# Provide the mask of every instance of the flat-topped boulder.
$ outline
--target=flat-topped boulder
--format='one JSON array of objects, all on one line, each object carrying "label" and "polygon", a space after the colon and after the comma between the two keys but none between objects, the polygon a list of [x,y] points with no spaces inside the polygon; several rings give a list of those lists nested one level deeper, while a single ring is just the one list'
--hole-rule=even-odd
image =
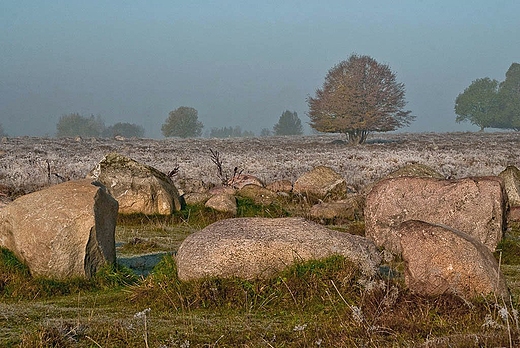
[{"label": "flat-topped boulder", "polygon": [[0,211],[0,246],[11,250],[29,269],[33,276],[43,276],[55,278],[79,277],[91,277],[106,263],[115,264],[115,229],[118,212],[118,203],[100,183],[87,179],[67,182],[20,197],[9,204]]},{"label": "flat-topped boulder", "polygon": [[179,278],[183,280],[199,279],[207,277],[238,277],[248,279],[265,278],[297,262],[325,258],[335,255],[341,255],[357,264],[366,275],[374,275],[381,260],[381,256],[373,243],[362,237],[332,230],[301,218],[235,218],[216,222],[199,231],[188,236],[179,248],[176,258]]},{"label": "flat-topped boulder", "polygon": [[227,193],[219,193],[212,196],[206,201],[205,206],[220,212],[229,213],[236,216],[238,207],[237,205],[237,201],[235,196]]}]

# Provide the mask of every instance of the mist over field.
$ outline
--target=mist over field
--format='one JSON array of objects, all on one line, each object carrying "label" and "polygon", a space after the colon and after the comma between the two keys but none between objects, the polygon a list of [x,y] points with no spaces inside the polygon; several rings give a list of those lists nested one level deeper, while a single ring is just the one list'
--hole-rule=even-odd
[{"label": "mist over field", "polygon": [[276,2],[270,1],[208,1],[184,2],[174,1],[136,2],[110,1],[76,2],[3,0],[0,5],[0,124],[9,136],[54,136],[59,117],[72,113],[101,116],[108,126],[122,121],[145,127],[147,138],[162,138],[161,127],[170,111],[185,105],[197,109],[206,134],[213,127],[240,127],[257,135],[265,128],[271,129],[284,110],[296,111],[309,135],[307,98],[320,88],[329,69],[352,54],[368,55],[391,68],[406,88],[407,108],[418,118],[403,132],[445,132],[479,130],[469,123],[455,123],[454,100],[474,79],[485,77],[502,81],[507,68],[520,57],[520,39],[518,35],[518,17],[520,2],[510,1],[491,2],[480,0],[471,3],[447,1],[330,1],[324,3],[293,1]]}]

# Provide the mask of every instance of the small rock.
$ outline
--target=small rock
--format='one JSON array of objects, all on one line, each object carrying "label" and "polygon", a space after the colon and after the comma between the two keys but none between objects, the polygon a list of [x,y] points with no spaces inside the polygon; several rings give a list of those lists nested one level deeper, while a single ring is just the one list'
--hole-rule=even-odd
[{"label": "small rock", "polygon": [[228,194],[224,193],[222,194],[217,194],[213,196],[206,201],[205,206],[213,209],[220,212],[230,213],[236,216],[237,212],[237,204],[235,196]]}]

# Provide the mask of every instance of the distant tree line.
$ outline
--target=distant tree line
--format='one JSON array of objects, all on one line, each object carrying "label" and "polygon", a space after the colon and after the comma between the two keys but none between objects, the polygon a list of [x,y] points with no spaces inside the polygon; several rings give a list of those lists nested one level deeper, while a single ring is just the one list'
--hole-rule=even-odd
[{"label": "distant tree line", "polygon": [[[202,122],[198,120],[198,111],[192,107],[182,106],[170,112],[168,117],[165,121],[161,128],[162,132],[165,137],[177,137],[184,138],[201,136],[204,127]],[[262,129],[260,136],[281,135],[299,135],[303,134],[303,129],[301,121],[296,112],[284,111],[280,117],[278,123],[275,124],[272,131],[266,128]],[[253,131],[242,130],[240,126],[226,126],[224,127],[213,127],[206,135],[212,138],[224,138],[247,137],[252,137],[256,135]]]},{"label": "distant tree line", "polygon": [[464,91],[457,96],[455,103],[456,122],[458,123],[467,121],[479,127],[482,132],[486,128],[512,129],[520,132],[520,64],[514,62],[506,73],[506,79],[502,82],[487,77],[474,80]]},{"label": "distant tree line", "polygon": [[217,128],[215,127],[210,130],[209,137],[212,138],[223,138],[246,137],[254,137],[255,133],[251,131],[243,131],[240,126],[237,126],[233,127],[225,127]]},{"label": "distant tree line", "polygon": [[83,116],[77,113],[73,113],[61,116],[56,126],[56,137],[73,137],[77,136],[84,137],[104,137],[108,138],[117,136],[130,137],[143,137],[145,131],[143,127],[138,125],[124,122],[119,122],[113,125],[106,127],[103,118],[100,116]]}]

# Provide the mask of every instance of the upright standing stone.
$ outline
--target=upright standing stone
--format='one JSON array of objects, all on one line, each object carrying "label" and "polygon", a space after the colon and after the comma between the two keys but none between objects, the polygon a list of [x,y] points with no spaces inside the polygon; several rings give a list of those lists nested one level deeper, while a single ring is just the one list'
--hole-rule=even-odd
[{"label": "upright standing stone", "polygon": [[100,183],[85,179],[77,181],[70,181],[20,197],[0,211],[0,246],[9,249],[23,262],[28,266],[32,275],[59,278],[78,276],[89,277],[95,274],[100,267],[107,263],[115,264],[115,229],[118,211],[118,203]]}]

